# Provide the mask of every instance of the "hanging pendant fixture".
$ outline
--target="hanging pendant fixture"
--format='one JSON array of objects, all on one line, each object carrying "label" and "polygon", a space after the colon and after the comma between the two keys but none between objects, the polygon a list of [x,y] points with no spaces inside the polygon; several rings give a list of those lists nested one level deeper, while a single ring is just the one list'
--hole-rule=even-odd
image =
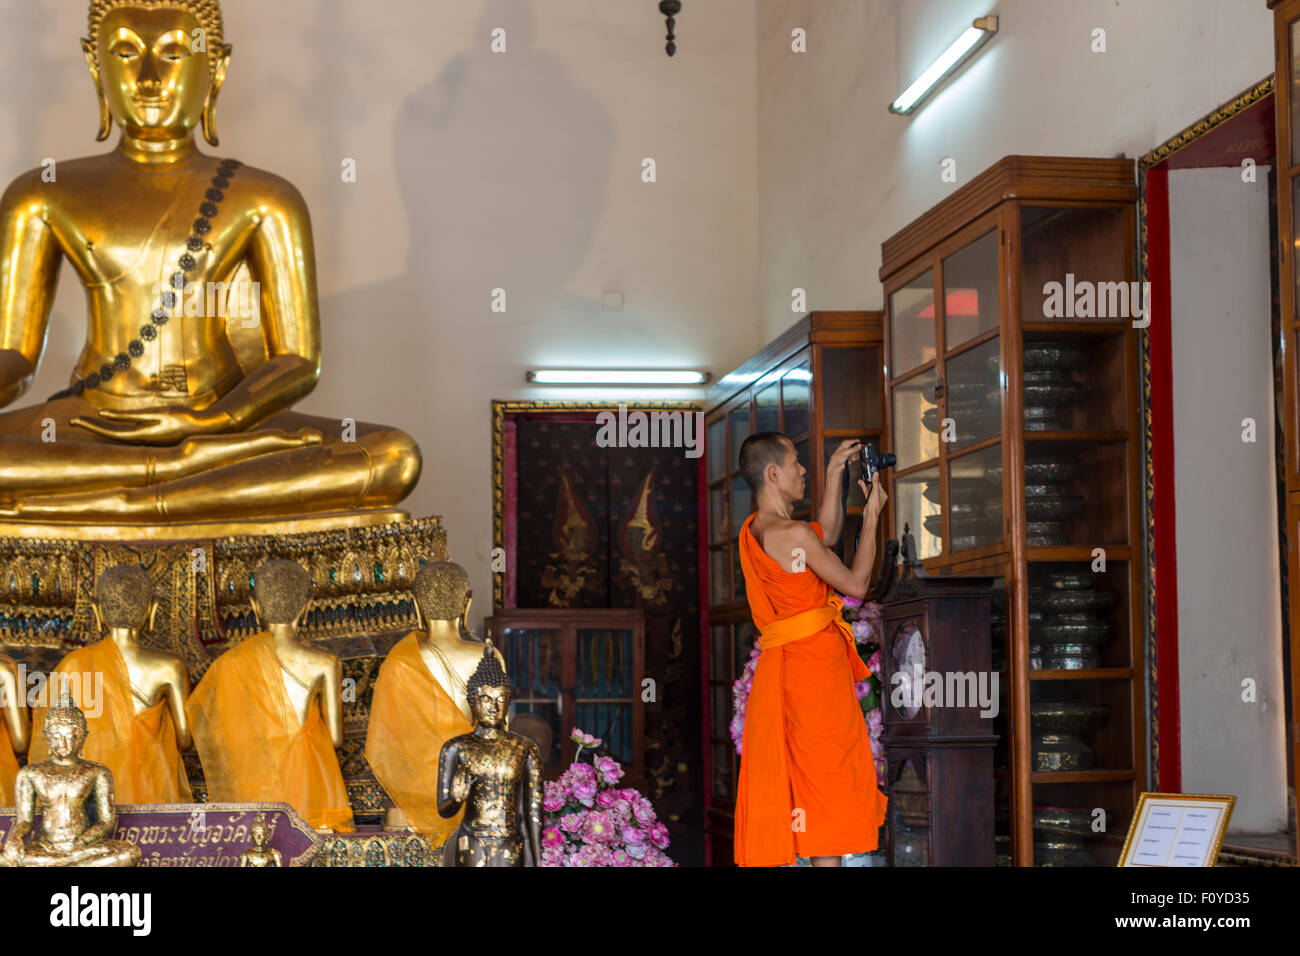
[{"label": "hanging pendant fixture", "polygon": [[659,7],[661,14],[667,18],[667,35],[666,52],[670,57],[675,54],[676,48],[674,31],[675,23],[675,18],[680,12],[682,4],[679,0],[661,0]]}]

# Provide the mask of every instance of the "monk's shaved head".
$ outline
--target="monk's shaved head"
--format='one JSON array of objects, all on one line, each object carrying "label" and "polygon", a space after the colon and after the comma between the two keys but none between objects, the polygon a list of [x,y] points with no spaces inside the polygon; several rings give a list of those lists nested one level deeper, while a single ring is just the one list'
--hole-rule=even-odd
[{"label": "monk's shaved head", "polygon": [[739,472],[756,497],[764,486],[764,472],[769,464],[783,465],[786,457],[793,444],[789,438],[780,432],[770,431],[753,434],[744,440],[739,455]]}]

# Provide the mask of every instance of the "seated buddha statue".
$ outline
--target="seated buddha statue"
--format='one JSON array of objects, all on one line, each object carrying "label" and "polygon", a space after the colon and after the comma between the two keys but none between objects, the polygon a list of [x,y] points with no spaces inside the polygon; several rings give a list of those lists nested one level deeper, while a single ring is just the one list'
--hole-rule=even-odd
[{"label": "seated buddha statue", "polygon": [[[0,863],[9,866],[44,867],[67,866],[122,867],[136,866],[141,858],[140,848],[128,842],[111,839],[117,825],[112,772],[104,765],[83,759],[80,753],[88,735],[85,716],[68,695],[47,711],[43,727],[50,757],[39,763],[31,763],[17,772],[15,821],[4,842]],[[42,811],[41,823],[34,823],[38,800]],[[93,804],[94,822],[86,810]]]},{"label": "seated buddha statue", "polygon": [[247,638],[215,659],[189,697],[186,707],[212,802],[248,802],[281,801],[292,805],[307,823],[319,830],[353,832],[353,817],[336,750],[342,743],[342,693],[340,660],[335,654],[299,641],[295,630],[308,602],[311,584],[309,573],[293,561],[274,559],[259,565],[254,573],[253,608],[267,631]]},{"label": "seated buddha statue", "polygon": [[[395,644],[382,663],[373,689],[366,743],[366,757],[376,777],[396,805],[388,820],[391,827],[407,826],[424,834],[435,844],[460,824],[460,815],[445,819],[437,811],[436,781],[431,773],[444,742],[472,730],[473,716],[467,694],[467,685],[482,659],[485,644],[461,637],[462,630],[468,630],[468,613],[473,598],[466,569],[452,562],[434,562],[418,571],[413,587],[421,627]],[[492,650],[497,660],[503,665],[499,652]]]},{"label": "seated buddha statue", "polygon": [[[231,59],[218,0],[91,0],[83,51],[99,101],[100,141],[120,126],[120,141],[110,153],[65,161],[18,176],[0,198],[0,408],[15,403],[31,384],[42,355],[60,267],[66,262],[87,293],[88,332],[68,388],[45,401],[0,414],[0,516],[28,521],[161,524],[234,518],[255,519],[394,506],[414,489],[422,465],[414,439],[391,427],[298,414],[291,407],[314,389],[322,361],[312,228],[304,199],[291,184],[273,174],[199,152],[195,131],[216,147],[216,105]],[[228,320],[223,297],[238,274],[255,283],[256,317]]]},{"label": "seated buddha statue", "polygon": [[[50,676],[50,688],[60,688],[65,681],[80,689],[89,729],[85,757],[108,767],[114,774],[116,801],[130,805],[189,803],[193,800],[180,753],[192,745],[185,705],[190,683],[185,663],[175,654],[140,645],[140,632],[150,630],[159,605],[150,576],[137,565],[111,566],[98,576],[93,610],[103,639],[70,652],[62,659]],[[33,742],[30,759],[35,763],[48,755],[43,738]],[[34,716],[38,724],[44,716],[39,708]],[[103,680],[98,688],[86,685]]]}]

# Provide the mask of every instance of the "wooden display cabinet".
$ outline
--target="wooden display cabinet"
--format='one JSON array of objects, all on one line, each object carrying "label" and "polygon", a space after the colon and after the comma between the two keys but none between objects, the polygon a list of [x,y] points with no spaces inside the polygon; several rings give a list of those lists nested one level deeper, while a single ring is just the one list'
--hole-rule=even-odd
[{"label": "wooden display cabinet", "polygon": [[[706,841],[711,865],[733,864],[733,824],[739,762],[730,733],[733,682],[742,674],[756,636],[745,594],[737,544],[740,527],[753,509],[750,492],[738,470],[738,454],[745,438],[760,431],[779,430],[791,438],[808,473],[807,496],[793,517],[810,521],[822,501],[826,459],[843,438],[860,438],[880,444],[883,429],[882,312],[813,312],[796,322],[790,329],[712,387],[706,401],[705,563],[704,574],[708,610],[703,631],[704,740],[710,741],[706,750]],[[864,500],[856,484],[861,469],[851,465],[844,530],[835,550],[849,562]]]},{"label": "wooden display cabinet", "polygon": [[[994,655],[1003,690],[995,793],[1004,821],[999,853],[1017,864],[1113,864],[1146,776],[1143,697],[1141,413],[1134,288],[1136,191],[1132,161],[1007,156],[883,244],[880,276],[886,290],[886,445],[897,454],[885,524],[894,538],[910,527],[927,574],[987,575],[995,578]],[[1095,839],[1086,823],[1097,807],[1106,810],[1107,833]],[[1067,730],[1065,737],[1047,738],[1048,727]]]}]

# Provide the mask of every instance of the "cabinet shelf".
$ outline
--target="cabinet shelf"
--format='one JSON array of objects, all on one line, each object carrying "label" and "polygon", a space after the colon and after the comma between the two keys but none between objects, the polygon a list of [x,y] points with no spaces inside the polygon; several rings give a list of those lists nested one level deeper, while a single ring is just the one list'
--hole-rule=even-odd
[{"label": "cabinet shelf", "polygon": [[[994,661],[1007,692],[999,726],[1011,767],[998,775],[999,797],[1011,806],[1012,856],[1019,866],[1034,865],[1033,815],[1036,795],[1060,805],[1096,806],[1103,798],[1118,827],[1127,827],[1147,772],[1141,676],[1145,673],[1142,464],[1139,334],[1121,306],[1137,278],[1134,169],[1132,160],[1008,156],[883,243],[880,276],[884,285],[887,449],[898,455],[898,470],[890,472],[886,518],[891,538],[909,526],[929,576],[981,573],[995,576],[991,615]],[[1134,768],[1045,773],[1033,770],[1032,707],[1056,702],[1092,706],[1086,741],[1097,766]],[[1082,316],[1043,291],[1072,283],[1108,284],[1106,307],[1097,321]],[[1046,668],[1008,673],[1012,647],[1029,648],[1030,659]],[[1090,570],[1097,547],[1106,554],[1106,571]]]}]

